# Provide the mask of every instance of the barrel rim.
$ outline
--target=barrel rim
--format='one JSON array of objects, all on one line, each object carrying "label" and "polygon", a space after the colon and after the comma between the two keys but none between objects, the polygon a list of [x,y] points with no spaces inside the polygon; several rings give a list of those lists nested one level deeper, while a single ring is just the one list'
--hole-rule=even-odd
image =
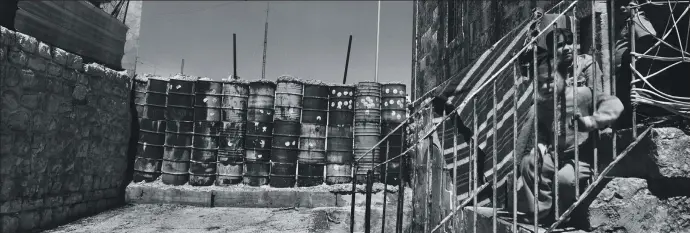
[{"label": "barrel rim", "polygon": [[305,85],[305,81],[299,77],[287,74],[285,74],[278,77],[276,82],[279,83],[279,82],[288,83],[293,83]]},{"label": "barrel rim", "polygon": [[202,77],[196,76],[187,75],[179,73],[171,77],[170,76],[170,80],[178,80],[192,82],[198,81]]},{"label": "barrel rim", "polygon": [[249,82],[250,82],[249,80],[241,79],[222,79],[218,82],[220,82],[224,84],[236,84],[242,86],[248,86]]},{"label": "barrel rim", "polygon": [[303,80],[303,82],[305,86],[309,85],[310,86],[321,86],[328,87],[328,84],[320,80],[310,79],[306,79],[308,80]]},{"label": "barrel rim", "polygon": [[151,143],[141,142],[137,141],[138,146],[139,145],[143,145],[157,147],[164,147],[164,145],[153,144]]},{"label": "barrel rim", "polygon": [[249,82],[250,87],[251,85],[264,84],[275,87],[277,85],[275,81],[264,79],[260,79],[262,80],[254,80]]},{"label": "barrel rim", "polygon": [[408,85],[402,82],[390,81],[388,82],[383,82],[379,83],[383,86],[386,85],[402,85],[406,87]]}]

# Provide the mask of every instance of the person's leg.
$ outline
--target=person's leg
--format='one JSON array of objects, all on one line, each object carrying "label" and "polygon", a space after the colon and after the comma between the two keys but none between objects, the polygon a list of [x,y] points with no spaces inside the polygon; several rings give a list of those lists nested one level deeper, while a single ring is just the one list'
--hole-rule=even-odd
[{"label": "person's leg", "polygon": [[[550,154],[546,154],[538,153],[533,149],[529,154],[523,157],[520,166],[521,177],[518,186],[518,200],[517,207],[518,211],[527,214],[527,220],[533,222],[533,214],[537,211],[540,220],[548,216],[551,211],[553,206],[552,193],[552,187],[555,171],[555,167]],[[535,179],[538,179],[538,190],[534,190],[534,185]],[[539,156],[539,164],[534,163],[535,156]],[[534,202],[536,195],[537,205],[535,210]]]},{"label": "person's leg", "polygon": [[589,163],[580,160],[579,175],[576,174],[574,166],[575,162],[574,160],[569,160],[563,167],[559,169],[558,174],[558,181],[559,185],[558,194],[559,216],[563,214],[569,207],[577,201],[577,196],[575,192],[575,180],[579,178],[580,190],[580,194],[584,191],[587,186],[587,182],[590,178],[593,172],[590,167]]}]

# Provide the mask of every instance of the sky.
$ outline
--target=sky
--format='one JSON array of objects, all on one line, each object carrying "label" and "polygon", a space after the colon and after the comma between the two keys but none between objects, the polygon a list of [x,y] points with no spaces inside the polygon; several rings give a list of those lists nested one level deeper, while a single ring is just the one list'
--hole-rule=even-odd
[{"label": "sky", "polygon": [[[233,72],[232,49],[232,34],[237,33],[237,73],[242,79],[257,80],[261,78],[264,31],[267,1],[144,1],[142,9],[138,73],[153,73],[164,76],[180,73],[183,58],[185,74],[218,80],[228,77]],[[270,1],[267,52],[266,79],[275,80],[281,75],[287,74],[306,79],[320,80],[329,83],[342,83],[344,72],[349,34],[353,37],[347,80],[348,84],[375,79],[377,19],[377,1]],[[409,86],[411,78],[413,13],[412,1],[381,1],[379,60],[379,82],[403,82]]]}]

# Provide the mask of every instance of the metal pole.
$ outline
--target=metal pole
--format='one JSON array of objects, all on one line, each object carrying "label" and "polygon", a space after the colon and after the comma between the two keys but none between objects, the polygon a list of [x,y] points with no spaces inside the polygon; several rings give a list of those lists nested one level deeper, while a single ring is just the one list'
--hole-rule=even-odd
[{"label": "metal pole", "polygon": [[352,35],[350,35],[349,38],[347,53],[346,57],[346,61],[344,74],[343,79],[343,84],[346,84],[348,68],[349,66],[350,55],[351,49],[352,39]]},{"label": "metal pole", "polygon": [[184,59],[182,59],[181,66],[181,72],[179,73],[184,74],[184,62],[185,64]]},{"label": "metal pole", "polygon": [[[386,214],[387,204],[387,197],[386,193],[388,182],[388,175],[387,177],[388,169],[388,163],[384,164],[383,163],[382,174],[384,176],[383,181],[384,183],[383,196],[384,194],[383,201],[382,219],[381,224],[381,233],[385,233]],[[387,140],[386,143],[385,160],[383,161],[387,161],[389,157],[390,145],[390,140]]]},{"label": "metal pole", "polygon": [[237,34],[233,33],[233,78],[237,79],[237,61],[236,54],[237,56],[236,41],[236,35]]},{"label": "metal pole", "polygon": [[270,2],[267,2],[266,15],[265,27],[264,38],[263,54],[262,65],[262,74],[261,79],[264,79],[265,77],[266,58],[267,44],[268,23],[269,10],[269,6]]},{"label": "metal pole", "polygon": [[353,162],[351,171],[352,183],[351,211],[350,216],[350,233],[354,233],[355,219],[355,211],[356,191],[356,180],[355,176],[357,169],[357,163]]},{"label": "metal pole", "polygon": [[[404,178],[403,174],[405,165],[405,160],[403,155],[399,160],[398,187],[398,198],[396,218],[396,233],[402,233],[402,223],[404,203],[404,191],[405,193],[404,184]],[[403,133],[401,136],[401,142],[402,148],[404,148],[405,142],[405,136]]]},{"label": "metal pole", "polygon": [[365,216],[365,233],[370,233],[371,231],[371,212],[373,180],[373,174],[374,176],[373,169],[372,171],[371,169],[367,171],[366,178],[366,183]]},{"label": "metal pole", "polygon": [[381,1],[378,1],[378,5],[377,24],[377,32],[376,45],[375,72],[375,82],[378,82],[379,61],[379,52],[380,32],[380,19],[381,5]]}]

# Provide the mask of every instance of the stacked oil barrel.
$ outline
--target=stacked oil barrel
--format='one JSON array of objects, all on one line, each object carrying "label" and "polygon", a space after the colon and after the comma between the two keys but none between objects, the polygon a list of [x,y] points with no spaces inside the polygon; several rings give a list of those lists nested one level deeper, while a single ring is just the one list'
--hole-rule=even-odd
[{"label": "stacked oil barrel", "polygon": [[194,128],[195,79],[190,77],[174,77],[169,80],[167,88],[166,119],[165,142],[161,173],[162,183],[170,185],[181,185],[187,183],[189,179],[190,162],[193,144]]},{"label": "stacked oil barrel", "polygon": [[133,95],[136,108],[139,127],[138,138],[137,153],[135,158],[133,178],[134,182],[152,182],[160,176],[161,168],[161,161],[163,157],[163,146],[165,138],[164,132],[165,128],[165,113],[167,80],[152,77],[150,78],[135,78],[133,88]]},{"label": "stacked oil barrel", "polygon": [[332,184],[347,183],[351,182],[351,173],[353,158],[353,143],[354,101],[355,87],[351,85],[330,85],[329,90],[328,121],[326,167],[326,184]]},{"label": "stacked oil barrel", "polygon": [[265,80],[253,81],[249,83],[249,93],[247,111],[247,121],[245,143],[245,154],[243,183],[252,186],[258,186],[268,184],[271,155],[271,147],[273,139],[272,135],[273,131],[274,106],[276,89],[276,82]]},{"label": "stacked oil barrel", "polygon": [[271,175],[269,183],[271,187],[294,187],[296,180],[296,173],[297,159],[299,152],[299,138],[301,130],[302,102],[304,83],[299,79],[289,76],[280,76],[277,81],[277,85],[275,95],[275,102],[274,127],[271,157]]},{"label": "stacked oil barrel", "polygon": [[247,82],[231,80],[226,80],[223,84],[221,107],[221,124],[218,156],[217,160],[216,185],[223,186],[240,183],[242,180],[243,164],[245,153],[245,137],[247,126],[247,112],[249,92],[249,87]]},{"label": "stacked oil barrel", "polygon": [[329,96],[328,94],[329,90],[328,86],[322,83],[314,81],[307,81],[304,85],[304,92],[302,101],[303,107],[301,121],[302,121],[299,142],[298,167],[297,185],[303,187],[321,185],[324,181],[324,170],[326,162],[326,129],[328,113]]},{"label": "stacked oil barrel", "polygon": [[[356,87],[355,99],[354,136],[354,150],[355,158],[360,158],[356,177],[359,182],[364,183],[367,170],[373,169],[373,166],[381,161],[380,155],[378,147],[374,148],[380,139],[381,127],[381,84],[376,82],[359,82]],[[380,181],[380,169],[374,169],[374,182]],[[367,153],[373,147],[374,149]]]},{"label": "stacked oil barrel", "polygon": [[[396,83],[388,83],[381,86],[381,96],[382,131],[381,133],[382,137],[392,133],[380,146],[384,161],[399,155],[403,152],[403,134],[404,126],[397,130],[393,131],[396,127],[405,121],[407,112],[406,105],[406,96],[405,92],[406,88],[405,84]],[[399,182],[398,178],[401,158],[396,158],[386,165],[382,167],[382,174],[386,174],[385,178],[386,182],[396,186]]]},{"label": "stacked oil barrel", "polygon": [[195,95],[194,96],[194,124],[191,156],[189,168],[189,184],[193,186],[208,186],[214,183],[216,177],[217,157],[219,148],[221,109],[223,83],[217,81],[205,80],[198,80],[194,86]]}]

